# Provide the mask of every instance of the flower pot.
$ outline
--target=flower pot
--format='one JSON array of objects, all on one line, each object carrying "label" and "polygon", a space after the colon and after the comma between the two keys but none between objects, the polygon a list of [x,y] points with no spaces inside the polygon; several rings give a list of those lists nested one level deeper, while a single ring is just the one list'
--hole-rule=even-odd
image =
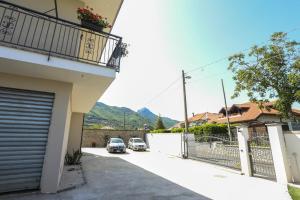
[{"label": "flower pot", "polygon": [[95,31],[99,32],[103,32],[103,29],[104,27],[97,25],[89,21],[81,20],[81,25],[85,28]]}]

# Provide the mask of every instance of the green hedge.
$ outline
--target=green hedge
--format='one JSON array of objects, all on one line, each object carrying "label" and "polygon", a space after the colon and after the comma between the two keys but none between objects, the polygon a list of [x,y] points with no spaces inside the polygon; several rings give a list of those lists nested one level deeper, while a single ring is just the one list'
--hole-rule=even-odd
[{"label": "green hedge", "polygon": [[[202,124],[204,125],[196,126],[189,128],[189,132],[194,134],[197,135],[202,135],[206,136],[213,135],[227,135],[227,125],[225,124]],[[174,128],[170,131],[173,133],[184,132],[184,128]]]},{"label": "green hedge", "polygon": [[184,128],[172,128],[171,131],[171,133],[177,133],[184,132]]},{"label": "green hedge", "polygon": [[149,132],[151,133],[171,133],[171,130],[163,129],[156,129],[158,130],[153,130]]},{"label": "green hedge", "polygon": [[[213,135],[227,136],[228,135],[227,126],[226,124],[202,124],[204,125],[196,126],[189,128],[189,133],[192,133],[196,135],[208,136]],[[151,131],[151,133],[179,133],[184,132],[184,128],[174,128],[170,130],[162,129],[160,129]]]}]

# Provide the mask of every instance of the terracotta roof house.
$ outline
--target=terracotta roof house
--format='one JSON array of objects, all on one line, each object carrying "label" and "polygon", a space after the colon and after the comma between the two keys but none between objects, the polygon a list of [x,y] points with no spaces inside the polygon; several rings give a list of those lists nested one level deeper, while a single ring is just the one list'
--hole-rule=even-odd
[{"label": "terracotta roof house", "polygon": [[[279,111],[274,108],[274,102],[270,102],[265,104],[266,108],[259,108],[259,105],[257,103],[249,102],[239,104],[234,104],[230,107],[227,108],[230,124],[239,124],[241,123],[249,125],[249,135],[258,134],[263,134],[267,133],[267,130],[265,124],[269,123],[278,122],[285,122],[281,117]],[[226,111],[223,106],[218,113],[210,113],[208,112],[197,114],[190,118],[189,119],[190,126],[200,125],[204,123],[227,123]],[[294,109],[293,108],[293,112],[297,120],[300,120],[300,110]]]},{"label": "terracotta roof house", "polygon": [[[203,112],[205,113],[202,113],[196,114],[191,117],[188,119],[190,128],[192,126],[198,126],[216,119],[220,117],[221,115],[217,113]],[[170,129],[175,128],[184,128],[184,122],[182,121],[180,122],[179,122],[170,128]]]},{"label": "terracotta roof house", "polygon": [[[247,103],[238,104],[234,104],[230,107],[228,108],[229,120],[232,123],[247,123],[249,124],[262,123],[283,122],[285,121],[281,118],[279,111],[274,108],[274,102],[270,102],[265,104],[266,108],[259,108],[259,104],[251,102],[247,102]],[[225,108],[221,108],[219,112],[219,117],[213,119],[208,122],[212,123],[214,122],[217,123],[226,123],[227,121],[226,115]],[[293,112],[296,117],[300,119],[300,110],[294,109],[293,108]]]},{"label": "terracotta roof house", "polygon": [[217,113],[203,112],[205,113],[201,113],[197,114],[190,118],[188,120],[191,126],[197,125],[201,125],[201,124],[213,121],[219,118],[220,116],[221,115]]}]

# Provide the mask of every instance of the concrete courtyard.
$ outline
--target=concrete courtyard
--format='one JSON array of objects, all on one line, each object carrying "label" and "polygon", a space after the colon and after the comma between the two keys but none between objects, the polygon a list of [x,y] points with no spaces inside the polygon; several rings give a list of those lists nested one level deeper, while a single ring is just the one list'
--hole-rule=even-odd
[{"label": "concrete courtyard", "polygon": [[291,200],[285,185],[280,185],[272,181],[257,178],[242,176],[239,172],[208,164],[197,161],[189,160],[185,160],[175,157],[153,152],[133,152],[128,149],[126,154],[108,154],[104,148],[84,148],[85,155],[82,160],[84,173],[87,183],[78,188],[54,194],[23,193],[0,196],[0,199],[50,200],[59,199],[75,200],[84,199],[92,199],[115,200],[119,199],[126,200],[132,200],[136,199],[141,200],[171,199],[180,200],[206,200],[210,199],[221,200],[265,200],[269,199],[276,200]]}]

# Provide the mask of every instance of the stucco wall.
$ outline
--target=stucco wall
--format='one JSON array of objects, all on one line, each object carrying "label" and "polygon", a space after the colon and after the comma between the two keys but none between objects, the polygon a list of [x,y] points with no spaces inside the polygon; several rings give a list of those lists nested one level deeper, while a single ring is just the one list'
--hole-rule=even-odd
[{"label": "stucco wall", "polygon": [[[77,23],[79,23],[79,21],[77,18],[77,14],[76,12],[78,7],[82,7],[86,4],[84,2],[77,0],[57,0],[58,16],[60,18]],[[45,12],[55,8],[54,0],[21,0],[23,1],[17,0],[9,0],[7,1],[33,10],[36,10],[40,12],[45,13]],[[53,11],[48,12],[47,14],[52,16],[56,16],[54,9]]]},{"label": "stucco wall", "polygon": [[83,113],[77,113],[73,112],[72,114],[71,121],[69,137],[68,142],[68,146],[67,151],[70,153],[74,153],[72,152],[80,149],[81,137],[83,121]]},{"label": "stucco wall", "polygon": [[66,155],[68,144],[68,140],[70,132],[70,128],[71,120],[72,110],[71,105],[72,105],[71,101],[71,97],[69,97],[69,99],[66,112],[66,119],[65,119],[67,123],[66,122],[63,138],[62,147],[62,151],[60,159],[59,177],[59,179],[58,184],[59,184],[63,171],[65,155]]},{"label": "stucco wall", "polygon": [[124,141],[126,145],[128,144],[128,140],[132,137],[139,137],[143,139],[144,139],[145,131],[135,130],[112,130],[94,129],[87,129],[83,131],[82,147],[93,147],[93,142],[95,145],[95,147],[105,147],[106,145],[106,140],[111,137],[121,137]]},{"label": "stucco wall", "polygon": [[[110,1],[104,0],[57,0],[58,13],[58,17],[64,19],[77,23],[81,22],[77,18],[77,14],[76,12],[78,7],[83,7],[88,6],[93,8],[95,13],[97,13],[104,17],[106,17],[111,25],[115,21],[116,15],[119,10],[123,0],[108,0]],[[43,13],[55,8],[54,0],[6,0],[9,2],[23,6]],[[55,10],[47,13],[48,15],[55,16]]]},{"label": "stucco wall", "polygon": [[284,132],[284,134],[288,156],[289,163],[291,168],[292,175],[292,179],[297,182],[300,182],[300,131],[296,131],[292,132],[290,131],[286,131],[288,132]]},{"label": "stucco wall", "polygon": [[257,120],[261,122],[281,122],[281,120],[279,116],[271,115],[261,115]]},{"label": "stucco wall", "polygon": [[[146,141],[150,150],[150,151],[154,151],[163,153],[176,156],[181,156],[181,138],[182,134],[180,133],[162,133],[156,134],[154,134],[150,133],[146,134]],[[192,137],[195,135],[193,134],[188,134],[188,137]]]},{"label": "stucco wall", "polygon": [[32,90],[39,91],[55,93],[55,97],[52,114],[51,122],[48,137],[48,141],[46,149],[46,153],[44,161],[41,183],[41,188],[42,192],[56,192],[60,179],[61,172],[63,165],[63,160],[66,147],[66,140],[68,136],[69,132],[69,127],[70,119],[69,115],[71,110],[70,102],[71,100],[72,84],[61,82],[42,79],[32,78],[23,76],[19,76],[0,73],[0,86],[3,87]]}]

